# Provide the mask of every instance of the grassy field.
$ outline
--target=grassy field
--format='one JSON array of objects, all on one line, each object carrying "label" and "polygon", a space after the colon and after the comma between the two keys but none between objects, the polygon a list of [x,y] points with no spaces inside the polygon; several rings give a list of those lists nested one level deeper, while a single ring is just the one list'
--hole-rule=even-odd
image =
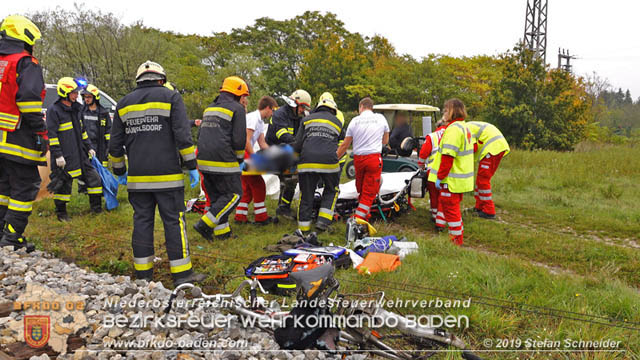
[{"label": "grassy field", "polygon": [[[419,253],[408,256],[395,272],[363,276],[352,270],[340,270],[336,273],[344,292],[357,292],[385,290],[388,298],[417,299],[472,298],[468,309],[391,309],[414,314],[437,313],[469,316],[470,328],[453,330],[475,349],[484,349],[487,338],[494,342],[488,349],[497,350],[497,341],[513,341],[546,340],[563,342],[567,339],[590,341],[610,340],[621,341],[620,352],[498,352],[484,353],[487,358],[522,359],[527,358],[582,359],[640,359],[640,197],[640,148],[627,146],[582,146],[573,153],[515,151],[504,159],[494,179],[494,197],[498,210],[498,220],[490,222],[464,214],[465,244],[460,248],[451,245],[446,234],[436,234],[427,218],[427,201],[415,201],[418,210],[401,218],[393,224],[378,224],[379,234],[403,236],[419,243]],[[63,224],[55,220],[53,200],[44,200],[36,204],[27,233],[41,248],[95,270],[129,275],[133,273],[131,246],[132,210],[126,199],[126,192],[121,188],[121,206],[116,210],[97,217],[88,213],[88,198],[75,194],[70,205],[71,223]],[[239,238],[228,242],[206,242],[190,228],[197,220],[196,214],[188,214],[189,236],[195,269],[210,275],[207,281],[207,291],[219,291],[228,280],[232,284],[250,261],[267,253],[263,247],[276,241],[284,234],[295,230],[296,224],[283,220],[280,224],[258,227],[231,224]],[[156,267],[156,279],[169,280],[161,221],[156,217],[156,255],[163,259]],[[336,224],[335,233],[320,236],[324,243],[344,244],[344,223]],[[464,207],[473,206],[473,196],[465,196]],[[455,353],[446,353],[440,358],[458,358]],[[275,201],[269,201],[269,211],[273,213]]]}]

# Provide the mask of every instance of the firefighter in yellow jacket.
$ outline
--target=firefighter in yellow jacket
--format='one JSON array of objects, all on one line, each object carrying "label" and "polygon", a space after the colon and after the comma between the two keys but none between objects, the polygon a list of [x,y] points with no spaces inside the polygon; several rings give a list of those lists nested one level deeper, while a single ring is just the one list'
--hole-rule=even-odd
[{"label": "firefighter in yellow jacket", "polygon": [[[181,159],[189,171],[191,188],[199,184],[199,175],[196,169],[195,149],[191,137],[185,106],[180,94],[165,87],[166,77],[164,69],[155,62],[147,61],[138,68],[136,79],[137,87],[118,102],[112,126],[109,154],[115,174],[121,178],[126,176],[130,203],[134,209],[132,243],[136,278],[153,279],[154,251],[154,223],[156,206],[164,225],[166,249],[171,273],[176,286],[185,282],[203,281],[206,276],[193,272],[186,229],[184,194],[184,175],[180,163]],[[126,152],[129,167],[128,176],[125,161]]]},{"label": "firefighter in yellow jacket", "polygon": [[34,43],[41,37],[39,29],[29,20],[22,16],[12,15],[5,18],[0,28],[0,107],[0,246],[13,246],[14,250],[25,248],[29,251],[35,250],[35,246],[27,242],[23,235],[41,182],[37,166],[46,166],[47,133],[41,110],[45,92],[42,70],[38,62],[32,55]]}]

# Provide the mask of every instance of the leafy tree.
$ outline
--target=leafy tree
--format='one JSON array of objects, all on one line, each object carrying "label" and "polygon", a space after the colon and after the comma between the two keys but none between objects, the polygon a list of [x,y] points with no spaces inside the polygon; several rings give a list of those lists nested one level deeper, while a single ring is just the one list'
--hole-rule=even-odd
[{"label": "leafy tree", "polygon": [[518,45],[513,51],[502,56],[503,66],[503,77],[489,95],[486,119],[494,121],[511,143],[519,147],[531,149],[571,150],[583,138],[585,126],[590,119],[589,104],[584,82],[575,79],[571,74],[560,70],[547,71],[542,61],[534,56],[533,52]]},{"label": "leafy tree", "polygon": [[345,106],[351,109],[355,108],[359,99],[350,98],[346,87],[355,83],[356,79],[369,64],[366,45],[362,37],[355,35],[342,39],[337,34],[331,34],[315,41],[313,47],[303,52],[304,56],[300,66],[299,86],[308,90],[314,100],[322,93],[326,91],[330,91],[341,107]]}]

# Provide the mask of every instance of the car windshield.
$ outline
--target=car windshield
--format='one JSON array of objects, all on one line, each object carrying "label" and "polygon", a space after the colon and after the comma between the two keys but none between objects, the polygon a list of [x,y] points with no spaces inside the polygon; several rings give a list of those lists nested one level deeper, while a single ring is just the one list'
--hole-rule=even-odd
[{"label": "car windshield", "polygon": [[56,101],[58,97],[57,92],[55,88],[47,88],[45,98],[43,103],[43,107],[44,109],[48,109]]}]

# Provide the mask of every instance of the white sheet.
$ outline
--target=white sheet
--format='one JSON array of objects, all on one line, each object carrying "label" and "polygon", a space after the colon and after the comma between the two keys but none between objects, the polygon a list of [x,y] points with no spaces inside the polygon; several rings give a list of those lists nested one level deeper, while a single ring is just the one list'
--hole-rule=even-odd
[{"label": "white sheet", "polygon": [[[397,192],[402,190],[406,184],[405,181],[409,179],[413,176],[414,172],[398,172],[394,173],[383,173],[382,178],[381,195],[384,195]],[[278,199],[280,186],[278,177],[275,175],[262,175],[265,180],[267,192],[267,196],[269,196],[273,199]],[[340,190],[339,199],[357,199],[359,194],[356,190],[355,179],[339,186]],[[299,189],[297,186],[294,198],[299,199]]]}]

